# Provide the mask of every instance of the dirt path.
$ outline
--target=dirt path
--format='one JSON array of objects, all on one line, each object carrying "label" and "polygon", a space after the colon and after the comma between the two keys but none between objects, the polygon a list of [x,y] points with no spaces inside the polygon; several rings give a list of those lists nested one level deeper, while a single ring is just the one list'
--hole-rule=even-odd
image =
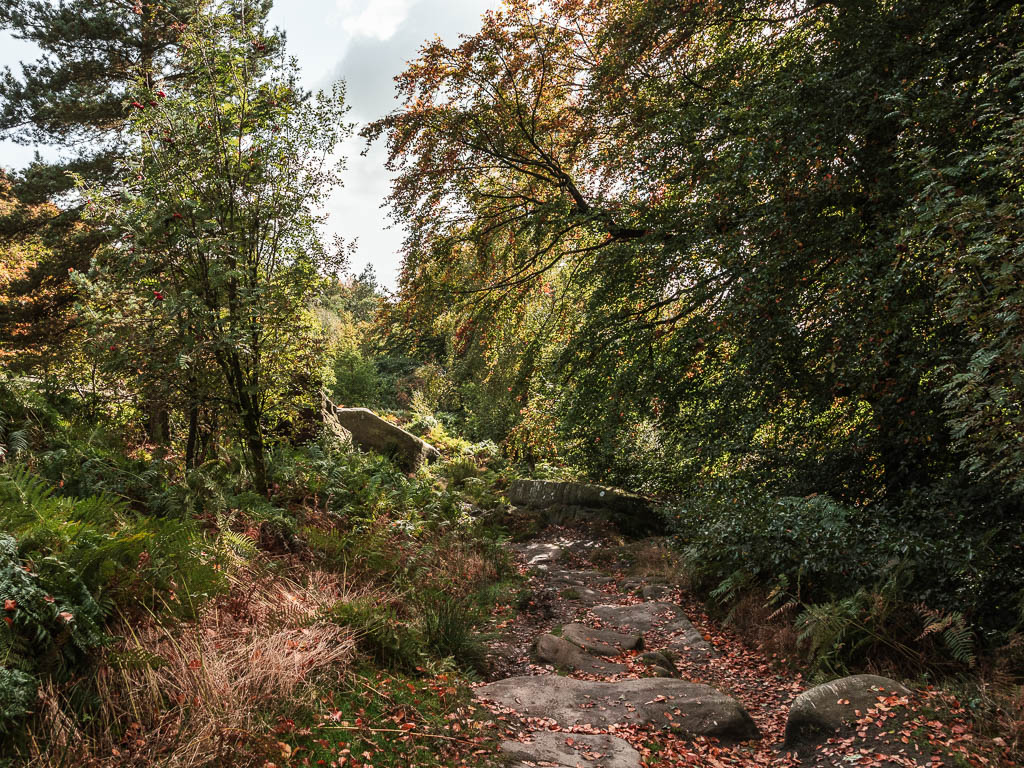
[{"label": "dirt path", "polygon": [[[945,723],[937,721],[930,707],[921,711],[929,694],[908,695],[872,689],[871,703],[858,710],[850,727],[805,746],[799,754],[784,748],[787,719],[794,701],[808,687],[800,676],[745,645],[737,636],[711,623],[692,598],[671,584],[661,582],[608,538],[558,529],[516,549],[530,587],[518,606],[506,606],[495,619],[499,637],[491,643],[495,680],[477,687],[474,695],[494,713],[503,731],[501,750],[514,767],[536,766],[635,768],[642,766],[786,766],[807,765],[862,766],[989,765],[985,758],[972,753],[970,729],[954,709]],[[858,704],[839,697],[836,704]]]}]

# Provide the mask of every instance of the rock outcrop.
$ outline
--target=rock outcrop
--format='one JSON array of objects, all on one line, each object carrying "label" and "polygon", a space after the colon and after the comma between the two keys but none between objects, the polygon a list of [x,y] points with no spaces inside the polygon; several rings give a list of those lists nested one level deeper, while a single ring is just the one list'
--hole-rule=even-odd
[{"label": "rock outcrop", "polygon": [[543,510],[556,510],[564,512],[578,512],[580,516],[606,517],[625,533],[640,535],[663,531],[663,523],[648,500],[643,497],[612,488],[581,483],[522,479],[514,481],[509,488],[509,500],[514,506]]},{"label": "rock outcrop", "polygon": [[338,423],[351,434],[353,440],[357,446],[392,456],[405,470],[414,471],[425,461],[433,461],[441,455],[436,448],[415,435],[385,420],[366,408],[346,408],[338,407],[335,412]]}]

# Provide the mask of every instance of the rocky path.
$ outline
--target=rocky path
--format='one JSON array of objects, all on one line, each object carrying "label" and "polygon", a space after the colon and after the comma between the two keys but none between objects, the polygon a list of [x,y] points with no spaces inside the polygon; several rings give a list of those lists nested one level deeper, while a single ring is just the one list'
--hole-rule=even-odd
[{"label": "rocky path", "polygon": [[649,572],[631,575],[628,563],[615,558],[615,544],[596,536],[592,539],[559,529],[517,549],[530,586],[517,606],[506,606],[495,622],[500,637],[491,644],[496,679],[475,689],[475,697],[494,713],[504,734],[499,750],[512,766],[639,768],[643,766],[781,766],[812,765],[859,766],[987,765],[968,756],[952,732],[946,747],[932,749],[913,729],[910,691],[886,677],[857,676],[807,690],[804,681],[711,625],[695,603],[671,583],[658,583]]}]

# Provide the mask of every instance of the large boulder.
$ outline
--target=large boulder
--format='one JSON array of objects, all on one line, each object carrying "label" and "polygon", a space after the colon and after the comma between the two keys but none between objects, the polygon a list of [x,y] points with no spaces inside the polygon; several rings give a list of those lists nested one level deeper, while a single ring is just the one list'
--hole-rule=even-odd
[{"label": "large boulder", "polygon": [[516,761],[515,768],[540,764],[562,768],[576,768],[584,764],[590,768],[641,768],[641,755],[627,741],[614,736],[603,734],[586,734],[546,731],[540,731],[529,735],[530,742],[506,741],[500,745],[500,752],[511,760]]},{"label": "large boulder", "polygon": [[440,452],[435,448],[417,436],[385,420],[366,408],[338,408],[334,412],[340,425],[351,433],[353,441],[360,447],[393,456],[404,469],[414,471],[425,461],[432,461],[440,457]]},{"label": "large boulder", "polygon": [[626,533],[640,535],[663,531],[663,523],[648,500],[640,496],[611,488],[583,483],[520,479],[511,483],[508,493],[510,502],[515,506],[543,510],[575,510],[595,516],[608,518]]},{"label": "large boulder", "polygon": [[759,738],[758,729],[749,715],[735,700],[708,686],[681,680],[652,678],[608,682],[588,681],[552,675],[514,677],[479,687],[473,692],[476,697],[516,711],[529,717],[551,718],[564,727],[579,725],[605,728],[613,724],[651,724],[690,736],[713,736],[729,743]]},{"label": "large boulder", "polygon": [[868,674],[860,674],[838,679],[812,688],[799,695],[791,706],[786,726],[785,747],[796,748],[825,741],[843,726],[854,722],[874,707],[892,697],[908,697],[912,693],[905,687],[892,679]]}]

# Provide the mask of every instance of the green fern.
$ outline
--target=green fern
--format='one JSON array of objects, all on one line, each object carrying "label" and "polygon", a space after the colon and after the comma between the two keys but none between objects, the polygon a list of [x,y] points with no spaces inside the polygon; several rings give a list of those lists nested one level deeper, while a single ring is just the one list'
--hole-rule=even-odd
[{"label": "green fern", "polygon": [[737,597],[741,593],[751,585],[753,578],[749,572],[743,569],[737,569],[724,579],[709,593],[711,597],[720,603],[727,604],[733,602]]},{"label": "green fern", "polygon": [[923,639],[930,635],[938,635],[942,638],[943,644],[955,660],[970,667],[976,666],[975,647],[975,636],[973,630],[969,627],[963,614],[959,611],[948,613],[943,613],[923,605],[919,605],[915,607],[925,622],[925,626],[918,639]]}]

